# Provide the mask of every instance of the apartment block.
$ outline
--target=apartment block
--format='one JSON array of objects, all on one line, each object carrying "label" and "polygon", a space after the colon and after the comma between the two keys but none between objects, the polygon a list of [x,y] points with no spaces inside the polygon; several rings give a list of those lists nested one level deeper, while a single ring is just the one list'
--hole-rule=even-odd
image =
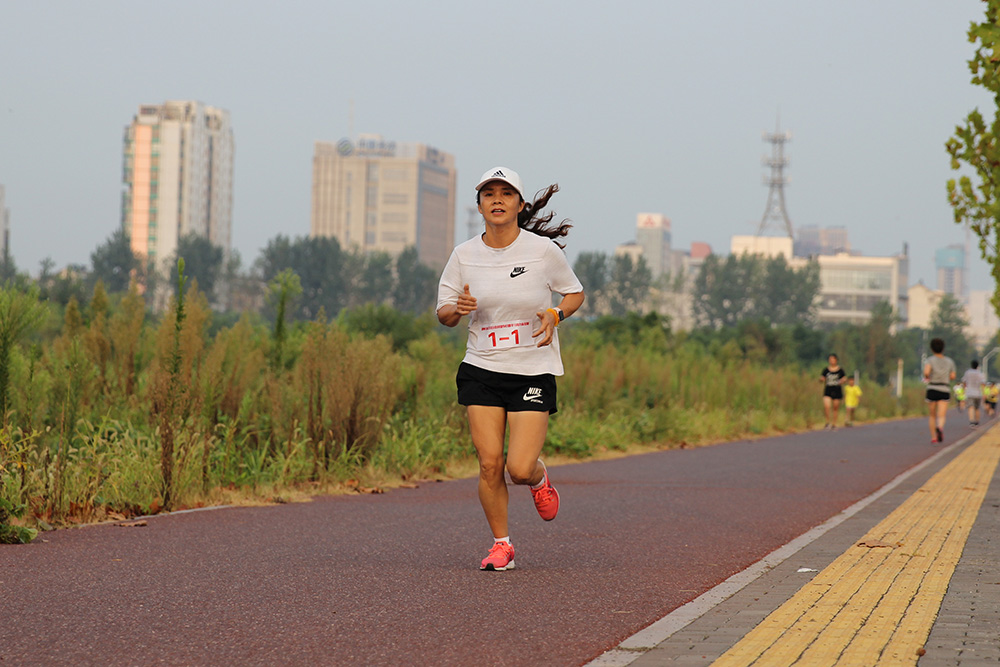
[{"label": "apartment block", "polygon": [[314,148],[311,220],[311,235],[315,237],[335,237],[344,248],[355,248],[366,252],[383,251],[395,256],[411,245],[415,247],[421,262],[436,269],[443,268],[455,244],[456,172],[452,155],[423,144],[388,141],[379,135],[363,135],[355,141],[344,139],[336,143],[317,141]]},{"label": "apartment block", "polygon": [[176,252],[178,240],[185,235],[194,234],[208,239],[228,256],[231,248],[232,220],[234,140],[228,111],[205,105],[195,101],[170,101],[157,105],[142,105],[124,134],[122,224],[129,236],[134,252],[150,261],[163,271]]}]

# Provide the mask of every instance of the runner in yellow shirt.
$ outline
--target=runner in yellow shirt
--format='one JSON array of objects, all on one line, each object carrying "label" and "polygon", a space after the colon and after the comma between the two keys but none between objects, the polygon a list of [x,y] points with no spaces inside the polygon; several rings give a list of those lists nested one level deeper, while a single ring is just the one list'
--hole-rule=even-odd
[{"label": "runner in yellow shirt", "polygon": [[964,385],[960,383],[953,386],[953,392],[952,392],[957,404],[957,408],[959,412],[963,412],[965,408],[966,394],[966,389]]},{"label": "runner in yellow shirt", "polygon": [[855,409],[859,406],[860,398],[863,392],[860,387],[856,385],[853,376],[848,376],[846,384],[843,388],[844,400],[846,411],[846,421],[845,426],[849,427],[853,425],[853,421]]},{"label": "runner in yellow shirt", "polygon": [[983,388],[983,396],[986,407],[987,418],[992,418],[995,413],[998,396],[1000,396],[1000,388],[994,383],[990,382]]}]

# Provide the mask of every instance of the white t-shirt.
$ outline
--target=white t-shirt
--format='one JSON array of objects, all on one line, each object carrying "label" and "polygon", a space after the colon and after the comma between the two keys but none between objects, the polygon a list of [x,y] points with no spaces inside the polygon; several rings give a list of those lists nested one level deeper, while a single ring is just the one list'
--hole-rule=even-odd
[{"label": "white t-shirt", "polygon": [[951,374],[956,372],[956,366],[951,358],[944,356],[935,355],[930,356],[927,360],[926,365],[930,367],[930,373],[928,379],[928,389],[932,389],[950,394],[951,390],[950,383],[952,379]]},{"label": "white t-shirt", "polygon": [[437,309],[447,304],[455,304],[468,283],[471,295],[477,299],[477,309],[469,316],[469,332],[465,362],[485,370],[522,375],[563,374],[558,335],[555,331],[551,344],[541,348],[535,347],[541,337],[532,338],[531,333],[541,325],[537,313],[552,307],[552,293],[566,294],[582,292],[583,287],[570,266],[564,252],[550,239],[522,230],[514,241],[505,248],[491,248],[484,243],[481,235],[459,245],[453,251],[439,282]]},{"label": "white t-shirt", "polygon": [[986,379],[982,372],[977,369],[969,368],[964,374],[961,381],[965,384],[966,390],[966,396],[970,398],[982,398],[982,388],[986,383]]}]

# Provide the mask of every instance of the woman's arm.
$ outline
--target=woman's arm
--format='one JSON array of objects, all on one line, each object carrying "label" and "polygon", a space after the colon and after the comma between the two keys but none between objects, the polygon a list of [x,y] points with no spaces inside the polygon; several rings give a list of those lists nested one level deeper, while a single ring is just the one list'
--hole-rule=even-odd
[{"label": "woman's arm", "polygon": [[564,295],[558,307],[562,310],[566,318],[570,317],[573,314],[581,307],[585,300],[585,295],[583,291]]},{"label": "woman's arm", "polygon": [[440,322],[446,326],[453,327],[458,324],[462,316],[467,315],[476,310],[477,306],[477,299],[470,294],[469,284],[465,284],[463,293],[462,293],[455,304],[446,304],[437,310],[437,316]]},{"label": "woman's arm", "polygon": [[[540,320],[539,328],[532,333],[533,337],[543,336],[537,344],[537,348],[549,345],[552,341],[554,330],[558,323],[556,317],[550,309],[545,311],[536,313]],[[569,317],[579,309],[584,302],[585,298],[584,291],[573,293],[565,294],[557,307],[563,311],[564,319]]]}]

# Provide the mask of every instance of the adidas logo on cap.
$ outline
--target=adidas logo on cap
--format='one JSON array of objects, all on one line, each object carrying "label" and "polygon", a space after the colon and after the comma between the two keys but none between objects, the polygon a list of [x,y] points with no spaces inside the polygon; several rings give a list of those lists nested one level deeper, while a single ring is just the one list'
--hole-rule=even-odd
[{"label": "adidas logo on cap", "polygon": [[514,187],[523,199],[523,191],[520,177],[517,173],[505,167],[496,167],[484,173],[476,187],[477,192],[488,182],[492,180],[502,180]]}]

